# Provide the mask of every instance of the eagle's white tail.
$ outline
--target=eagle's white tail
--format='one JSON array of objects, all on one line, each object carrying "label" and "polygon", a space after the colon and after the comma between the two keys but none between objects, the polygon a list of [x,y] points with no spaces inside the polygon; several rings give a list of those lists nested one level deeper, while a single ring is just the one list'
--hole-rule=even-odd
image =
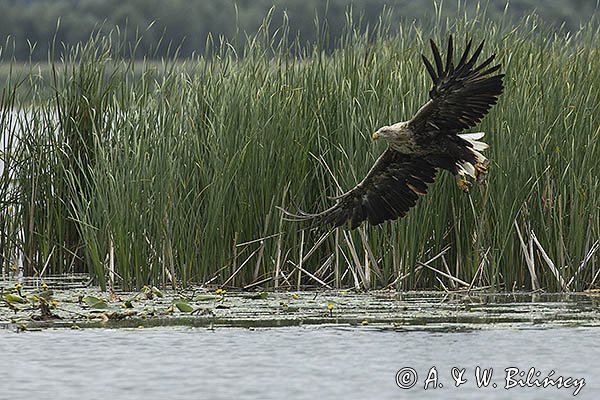
[{"label": "eagle's white tail", "polygon": [[487,168],[489,161],[481,152],[485,150],[489,147],[486,143],[479,141],[485,134],[484,132],[479,132],[473,133],[458,134],[459,137],[467,141],[471,144],[471,151],[476,157],[477,163],[474,165],[469,162],[458,164],[459,168],[459,175],[469,175],[481,183],[485,180],[485,176],[487,172]]}]

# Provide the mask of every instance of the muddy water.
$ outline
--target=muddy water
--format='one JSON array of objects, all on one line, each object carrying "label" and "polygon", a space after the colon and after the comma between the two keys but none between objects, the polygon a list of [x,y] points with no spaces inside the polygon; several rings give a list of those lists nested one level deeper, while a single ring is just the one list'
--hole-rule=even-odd
[{"label": "muddy water", "polygon": [[[151,319],[141,316],[114,321],[109,320],[80,322],[81,330],[52,328],[49,322],[44,329],[17,333],[13,322],[0,329],[0,356],[1,360],[0,398],[50,397],[64,399],[237,399],[312,399],[316,398],[369,399],[482,399],[566,399],[571,398],[596,399],[600,393],[600,351],[598,347],[600,316],[597,297],[591,294],[571,295],[445,295],[426,293],[403,295],[384,293],[368,295],[329,293],[301,293],[297,296],[282,293],[269,295],[267,299],[252,300],[243,295],[228,295],[227,301],[213,304],[210,312],[186,316],[179,314]],[[63,320],[53,326],[67,326],[73,322]],[[326,304],[335,304],[330,316]],[[144,329],[126,328],[144,323]]]}]

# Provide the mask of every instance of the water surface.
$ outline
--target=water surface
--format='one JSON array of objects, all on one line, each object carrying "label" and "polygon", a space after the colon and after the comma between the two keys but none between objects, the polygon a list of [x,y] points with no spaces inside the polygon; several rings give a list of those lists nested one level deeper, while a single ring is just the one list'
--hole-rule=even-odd
[{"label": "water surface", "polygon": [[[545,377],[553,370],[555,379],[559,376],[585,379],[585,385],[575,398],[588,399],[597,398],[599,392],[598,333],[596,328],[493,329],[446,332],[410,331],[339,325],[322,325],[278,328],[220,328],[212,330],[205,328],[88,329],[79,331],[54,329],[16,334],[7,330],[0,330],[0,351],[3,367],[0,392],[2,398],[111,399],[312,399],[316,398],[367,399],[446,399],[450,398],[487,399],[572,399],[575,388],[505,388],[505,368],[514,367],[526,371],[533,367]],[[413,389],[400,389],[396,383],[396,372],[405,367],[413,367],[419,376]],[[492,380],[488,388],[477,388],[473,371],[478,366],[493,369]],[[434,365],[443,388],[424,390],[425,378]],[[451,377],[452,367],[464,368],[467,382],[456,388]]]}]

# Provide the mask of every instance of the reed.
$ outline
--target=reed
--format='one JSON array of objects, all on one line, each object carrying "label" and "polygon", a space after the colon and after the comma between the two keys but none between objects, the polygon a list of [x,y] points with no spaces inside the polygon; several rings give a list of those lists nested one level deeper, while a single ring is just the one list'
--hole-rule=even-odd
[{"label": "reed", "polygon": [[[553,31],[531,15],[517,24],[489,21],[482,15],[454,20],[438,20],[432,29],[418,24],[395,26],[383,15],[380,25],[367,29],[349,23],[336,51],[325,52],[321,40],[308,46],[288,39],[286,20],[274,34],[269,17],[249,40],[220,41],[217,50],[184,63],[167,59],[160,63],[133,60],[118,36],[94,36],[88,42],[67,50],[62,58],[51,58],[52,78],[43,80],[33,72],[24,74],[22,87],[11,74],[5,80],[1,119],[4,169],[1,186],[2,272],[8,273],[21,253],[25,275],[45,275],[87,270],[104,289],[108,285],[131,287],[201,283],[242,287],[260,282],[266,287],[293,288],[297,286],[418,289],[423,288],[491,287],[500,290],[542,288],[548,290],[581,290],[598,285],[600,223],[599,140],[600,132],[600,33],[591,23],[574,34]],[[456,189],[453,178],[444,172],[404,220],[350,232],[300,231],[300,226],[283,220],[276,206],[314,211],[330,204],[327,198],[353,186],[368,170],[384,146],[370,142],[370,134],[376,127],[409,118],[426,99],[430,83],[419,57],[430,37],[442,43],[449,32],[486,41],[485,53],[496,53],[507,75],[505,93],[478,129],[486,131],[492,165],[488,183],[466,195]]]}]

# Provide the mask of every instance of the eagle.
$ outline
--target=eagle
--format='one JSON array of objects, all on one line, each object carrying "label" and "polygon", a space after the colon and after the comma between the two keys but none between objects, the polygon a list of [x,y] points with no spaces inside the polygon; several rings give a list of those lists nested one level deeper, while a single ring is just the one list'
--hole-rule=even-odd
[{"label": "eagle", "polygon": [[485,133],[464,133],[465,130],[475,127],[498,100],[503,91],[504,74],[498,73],[502,65],[492,65],[495,54],[476,65],[483,48],[484,40],[469,57],[473,40],[468,41],[458,63],[454,63],[452,35],[448,37],[445,61],[434,41],[430,40],[433,64],[425,55],[421,55],[424,65],[433,82],[433,86],[429,92],[429,99],[410,120],[382,127],[372,134],[372,139],[387,141],[387,149],[381,154],[363,180],[350,190],[340,196],[333,198],[335,204],[320,213],[308,213],[301,211],[294,213],[283,210],[288,219],[295,221],[308,221],[333,227],[346,226],[353,230],[367,220],[371,225],[377,225],[389,220],[401,219],[415,205],[419,196],[427,194],[427,185],[433,183],[439,169],[446,170],[454,175],[461,190],[468,192],[471,184],[466,178],[471,176],[477,183],[484,183],[490,161],[481,153],[489,146],[480,140]]}]

